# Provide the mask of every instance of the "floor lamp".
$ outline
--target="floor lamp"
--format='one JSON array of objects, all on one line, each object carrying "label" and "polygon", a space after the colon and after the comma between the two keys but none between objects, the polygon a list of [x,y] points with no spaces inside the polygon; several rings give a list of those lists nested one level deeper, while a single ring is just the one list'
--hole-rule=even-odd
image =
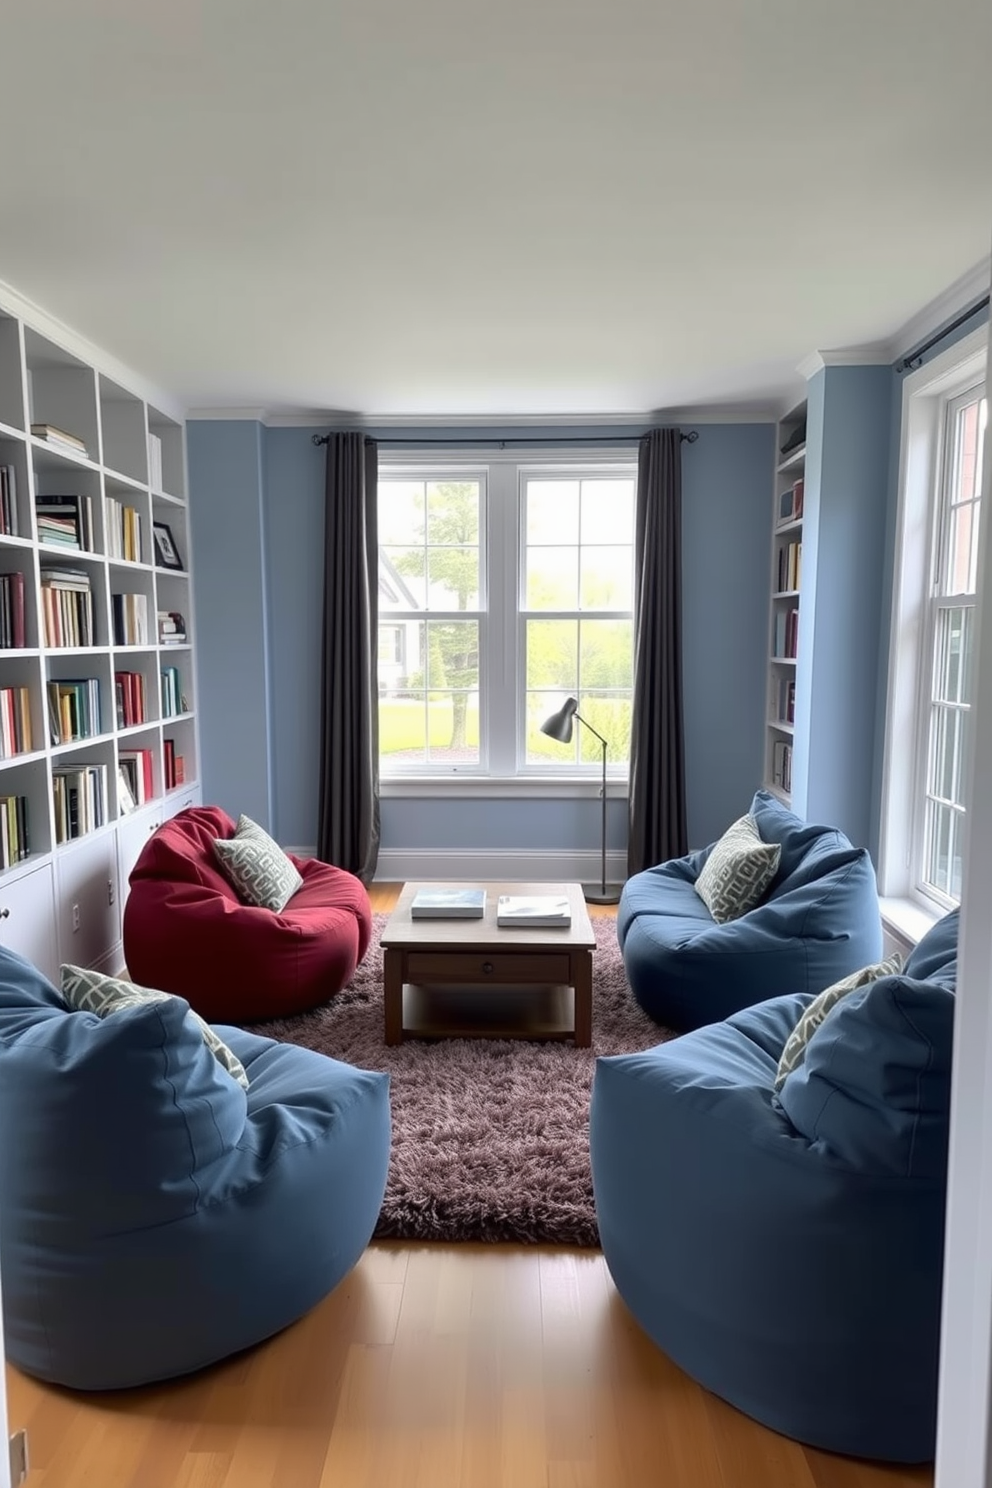
[{"label": "floor lamp", "polygon": [[573,731],[573,718],[578,720],[599,740],[602,747],[601,877],[599,884],[582,884],[585,901],[596,904],[614,904],[619,902],[621,886],[617,884],[608,884],[606,880],[606,831],[607,823],[606,766],[607,742],[603,736],[577,712],[577,700],[570,696],[560,709],[541,725],[541,731],[558,742],[566,744],[571,742]]}]

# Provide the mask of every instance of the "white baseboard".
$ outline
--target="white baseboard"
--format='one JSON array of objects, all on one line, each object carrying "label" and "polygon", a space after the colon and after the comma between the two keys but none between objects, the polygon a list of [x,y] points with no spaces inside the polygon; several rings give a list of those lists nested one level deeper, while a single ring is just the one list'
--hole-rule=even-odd
[{"label": "white baseboard", "polygon": [[[581,852],[504,850],[498,851],[432,849],[428,850],[383,849],[379,852],[375,879],[382,882],[433,881],[468,882],[473,881],[598,882],[601,874],[601,854],[596,851]],[[623,882],[626,877],[626,852],[607,852],[606,868],[608,882]]]}]

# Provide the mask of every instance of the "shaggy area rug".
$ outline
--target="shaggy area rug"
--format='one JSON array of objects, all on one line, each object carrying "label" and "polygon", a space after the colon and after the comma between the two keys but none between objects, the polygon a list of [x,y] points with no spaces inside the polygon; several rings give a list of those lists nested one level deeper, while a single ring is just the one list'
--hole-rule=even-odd
[{"label": "shaggy area rug", "polygon": [[595,937],[592,1048],[579,1050],[569,1043],[474,1039],[411,1041],[388,1048],[383,1039],[382,956],[378,940],[388,916],[375,915],[372,946],[350,984],[327,1004],[308,1013],[251,1026],[254,1032],[307,1047],[361,1067],[390,1073],[393,1138],[388,1184],[375,1235],[408,1239],[549,1242],[591,1247],[598,1244],[588,1146],[589,1101],[596,1056],[647,1049],[670,1036],[642,1012],[627,986],[613,919],[593,918]]}]

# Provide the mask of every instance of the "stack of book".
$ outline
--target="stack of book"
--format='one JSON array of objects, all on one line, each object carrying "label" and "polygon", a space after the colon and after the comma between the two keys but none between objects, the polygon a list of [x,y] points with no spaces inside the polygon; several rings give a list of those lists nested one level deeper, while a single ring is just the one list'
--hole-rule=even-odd
[{"label": "stack of book", "polygon": [[508,928],[568,928],[571,922],[570,905],[567,896],[553,895],[500,895],[497,904],[497,926]]},{"label": "stack of book", "polygon": [[73,494],[37,495],[35,502],[39,543],[78,550],[93,551],[93,531],[92,498],[87,495]]},{"label": "stack of book", "polygon": [[104,824],[106,819],[107,797],[107,766],[103,763],[77,763],[53,766],[52,779],[57,844],[80,837]]},{"label": "stack of book", "polygon": [[157,611],[157,615],[159,638],[160,645],[172,645],[185,644],[187,640],[187,634],[185,618],[180,612]]},{"label": "stack of book", "polygon": [[115,671],[115,695],[117,728],[128,728],[145,722],[146,714],[145,678],[143,674],[135,671]]},{"label": "stack of book", "polygon": [[29,847],[27,817],[27,797],[8,795],[0,797],[0,867],[7,868],[29,856]]},{"label": "stack of book", "polygon": [[0,464],[0,535],[11,536],[19,536],[19,527],[16,494],[16,480],[15,467],[11,464]]},{"label": "stack of book", "polygon": [[27,686],[0,688],[0,757],[5,758],[31,751],[32,743],[30,708],[30,693]]},{"label": "stack of book", "polygon": [[164,768],[165,786],[167,790],[172,789],[185,782],[184,757],[176,753],[174,740],[166,737],[163,741],[164,751]]},{"label": "stack of book", "polygon": [[163,717],[174,717],[186,711],[183,700],[180,671],[176,666],[168,666],[161,669],[161,708]]},{"label": "stack of book", "polygon": [[140,805],[154,797],[152,751],[149,747],[131,750],[120,750],[118,754],[119,768],[123,773],[135,804]]},{"label": "stack of book", "polygon": [[88,458],[88,449],[83,439],[50,423],[32,423],[30,427],[32,435],[49,445],[64,452],[79,455]]},{"label": "stack of book", "polygon": [[94,645],[92,596],[89,575],[86,570],[67,567],[41,566],[41,586],[45,639],[45,645],[50,648],[65,647],[88,647]]},{"label": "stack of book", "polygon": [[106,504],[107,510],[107,527],[106,536],[108,557],[141,563],[141,525],[138,510],[109,497]]},{"label": "stack of book", "polygon": [[148,644],[147,597],[140,593],[115,593],[111,595],[114,644],[118,646],[140,646]]},{"label": "stack of book", "polygon": [[47,687],[50,737],[53,745],[66,744],[98,735],[101,731],[99,685],[97,678],[50,680]]},{"label": "stack of book", "polygon": [[773,758],[772,779],[775,786],[787,793],[791,793],[792,745],[784,741],[776,741],[773,746]]},{"label": "stack of book", "polygon": [[0,649],[22,648],[26,645],[25,630],[25,580],[23,572],[15,571],[0,575]]},{"label": "stack of book", "polygon": [[480,888],[446,889],[434,889],[424,888],[417,891],[411,903],[411,919],[453,919],[457,918],[474,919],[482,918],[485,910],[486,896],[485,890]]}]

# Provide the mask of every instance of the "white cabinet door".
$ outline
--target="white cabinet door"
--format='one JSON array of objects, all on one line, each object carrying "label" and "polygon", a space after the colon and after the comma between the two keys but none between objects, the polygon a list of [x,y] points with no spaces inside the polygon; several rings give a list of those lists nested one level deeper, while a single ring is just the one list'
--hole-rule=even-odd
[{"label": "white cabinet door", "polygon": [[122,904],[128,893],[130,874],[147,841],[163,822],[164,816],[162,802],[158,801],[149,807],[135,812],[120,821],[117,827],[117,848],[119,881],[121,888]]},{"label": "white cabinet door", "polygon": [[60,849],[57,856],[57,911],[59,952],[62,961],[103,970],[118,970],[121,963],[120,951],[121,931],[116,833],[111,830],[88,836]]},{"label": "white cabinet door", "polygon": [[52,866],[49,862],[0,885],[0,943],[28,959],[53,982],[57,983],[59,959],[54,933],[54,895]]}]

